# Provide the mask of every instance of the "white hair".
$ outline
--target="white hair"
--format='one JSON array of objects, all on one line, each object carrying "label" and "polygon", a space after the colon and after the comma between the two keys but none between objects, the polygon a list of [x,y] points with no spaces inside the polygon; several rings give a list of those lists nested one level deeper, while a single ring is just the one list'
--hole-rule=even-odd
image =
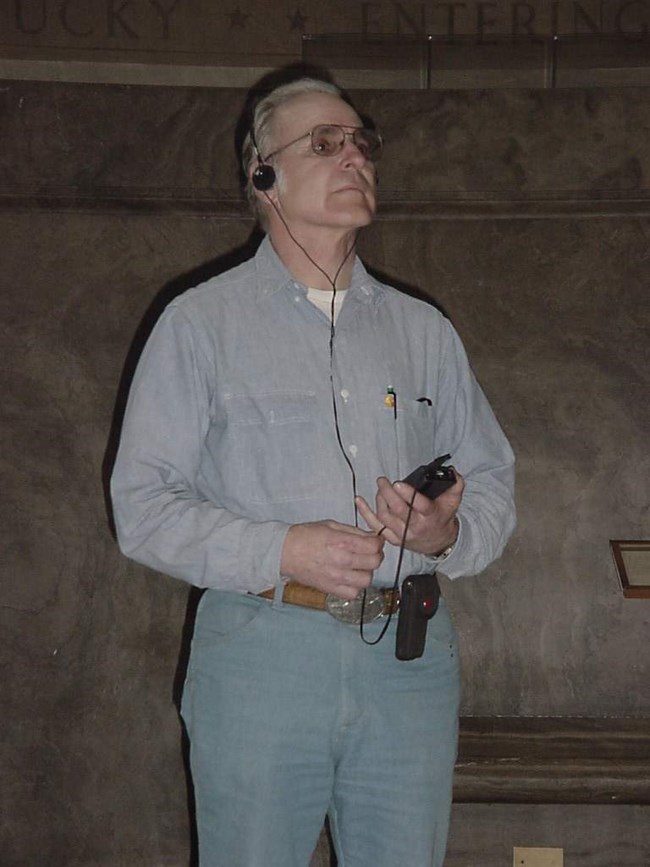
[{"label": "white hair", "polygon": [[294,98],[309,93],[327,93],[343,99],[342,91],[334,84],[318,79],[304,77],[277,87],[271,91],[256,104],[253,114],[251,126],[242,144],[242,167],[246,177],[246,194],[250,205],[262,228],[267,229],[267,218],[251,180],[251,169],[254,163],[260,162],[270,149],[273,116],[276,110],[282,105]]}]

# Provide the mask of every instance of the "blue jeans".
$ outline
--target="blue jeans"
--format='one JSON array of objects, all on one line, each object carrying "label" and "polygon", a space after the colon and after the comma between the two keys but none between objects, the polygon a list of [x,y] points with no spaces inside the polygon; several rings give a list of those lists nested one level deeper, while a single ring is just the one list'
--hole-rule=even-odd
[{"label": "blue jeans", "polygon": [[[368,647],[360,640],[358,627],[341,624],[326,613],[233,593],[207,590],[200,602],[181,711],[190,737],[190,758],[194,785],[201,867],[307,867],[327,812],[340,867],[442,867],[451,805],[453,769],[456,755],[459,694],[458,657],[454,630],[444,602],[429,625],[424,657],[406,662],[395,659],[395,619],[380,644]],[[379,635],[378,623],[364,629],[369,640]]]}]

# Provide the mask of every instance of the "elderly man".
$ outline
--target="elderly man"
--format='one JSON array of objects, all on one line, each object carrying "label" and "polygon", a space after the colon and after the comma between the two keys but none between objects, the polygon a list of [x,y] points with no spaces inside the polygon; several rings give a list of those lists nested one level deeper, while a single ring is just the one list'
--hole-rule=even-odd
[{"label": "elderly man", "polygon": [[[251,200],[267,234],[254,259],[182,295],[167,308],[148,342],[132,385],[113,481],[115,517],[122,551],[142,563],[206,589],[199,605],[182,709],[190,739],[201,867],[306,867],[327,813],[340,867],[440,867],[444,861],[456,747],[459,694],[457,641],[443,600],[429,623],[423,654],[409,661],[395,658],[396,598],[386,589],[405,576],[433,574],[440,567],[450,578],[476,573],[500,555],[514,524],[512,453],[474,377],[453,326],[433,308],[373,279],[355,255],[356,236],[375,214],[376,163],[382,142],[332,84],[304,78],[275,90],[258,103],[243,153]],[[434,500],[401,481],[411,470],[447,451],[457,468],[450,487]],[[380,600],[379,618],[361,627],[349,623],[371,608],[370,591]]]}]

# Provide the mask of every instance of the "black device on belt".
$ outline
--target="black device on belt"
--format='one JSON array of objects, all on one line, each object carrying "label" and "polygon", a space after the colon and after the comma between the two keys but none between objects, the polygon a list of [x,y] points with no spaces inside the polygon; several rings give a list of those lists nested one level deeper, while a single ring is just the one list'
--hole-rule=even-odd
[{"label": "black device on belt", "polygon": [[[421,657],[424,651],[428,621],[434,616],[439,607],[440,591],[437,574],[408,575],[401,586],[396,635],[396,659],[407,661]],[[400,546],[395,578],[392,590],[394,595],[398,588],[400,571],[407,533],[416,494],[421,493],[433,500],[455,483],[456,475],[453,467],[443,465],[452,456],[445,454],[427,465],[420,466],[403,480],[414,488]],[[359,626],[362,640],[369,645],[378,644],[384,636],[392,617],[392,608],[379,636],[372,641],[365,639],[363,630],[367,593],[365,589],[361,595]],[[382,527],[379,534],[386,528]]]},{"label": "black device on belt", "polygon": [[[396,639],[396,657],[400,660],[407,661],[421,657],[424,651],[428,623],[438,609],[440,597],[440,589],[437,574],[410,575],[402,582]],[[456,477],[452,467],[443,465],[451,456],[447,454],[438,458],[429,464],[418,467],[404,480],[420,492],[434,499],[454,484]]]},{"label": "black device on belt", "polygon": [[424,651],[428,622],[435,614],[439,606],[440,590],[437,574],[414,574],[404,579],[401,589],[398,621],[396,635],[396,659],[407,661],[421,657]]}]

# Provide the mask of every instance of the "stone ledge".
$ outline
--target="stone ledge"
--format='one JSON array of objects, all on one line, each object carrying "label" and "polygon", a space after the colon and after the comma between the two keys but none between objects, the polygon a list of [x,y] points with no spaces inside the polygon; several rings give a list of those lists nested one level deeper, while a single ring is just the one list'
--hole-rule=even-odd
[{"label": "stone ledge", "polygon": [[[377,221],[460,219],[528,219],[650,216],[650,190],[638,190],[621,193],[606,191],[560,191],[544,194],[533,193],[514,196],[499,192],[455,193],[418,193],[395,190],[382,192]],[[24,184],[0,185],[0,212],[39,212],[115,213],[145,215],[164,215],[211,216],[217,219],[252,220],[248,204],[236,189],[210,192],[203,189],[152,189],[144,187],[122,187]]]},{"label": "stone ledge", "polygon": [[459,749],[454,788],[454,801],[458,803],[487,803],[650,804],[650,718],[632,719],[466,717],[461,719]]}]

